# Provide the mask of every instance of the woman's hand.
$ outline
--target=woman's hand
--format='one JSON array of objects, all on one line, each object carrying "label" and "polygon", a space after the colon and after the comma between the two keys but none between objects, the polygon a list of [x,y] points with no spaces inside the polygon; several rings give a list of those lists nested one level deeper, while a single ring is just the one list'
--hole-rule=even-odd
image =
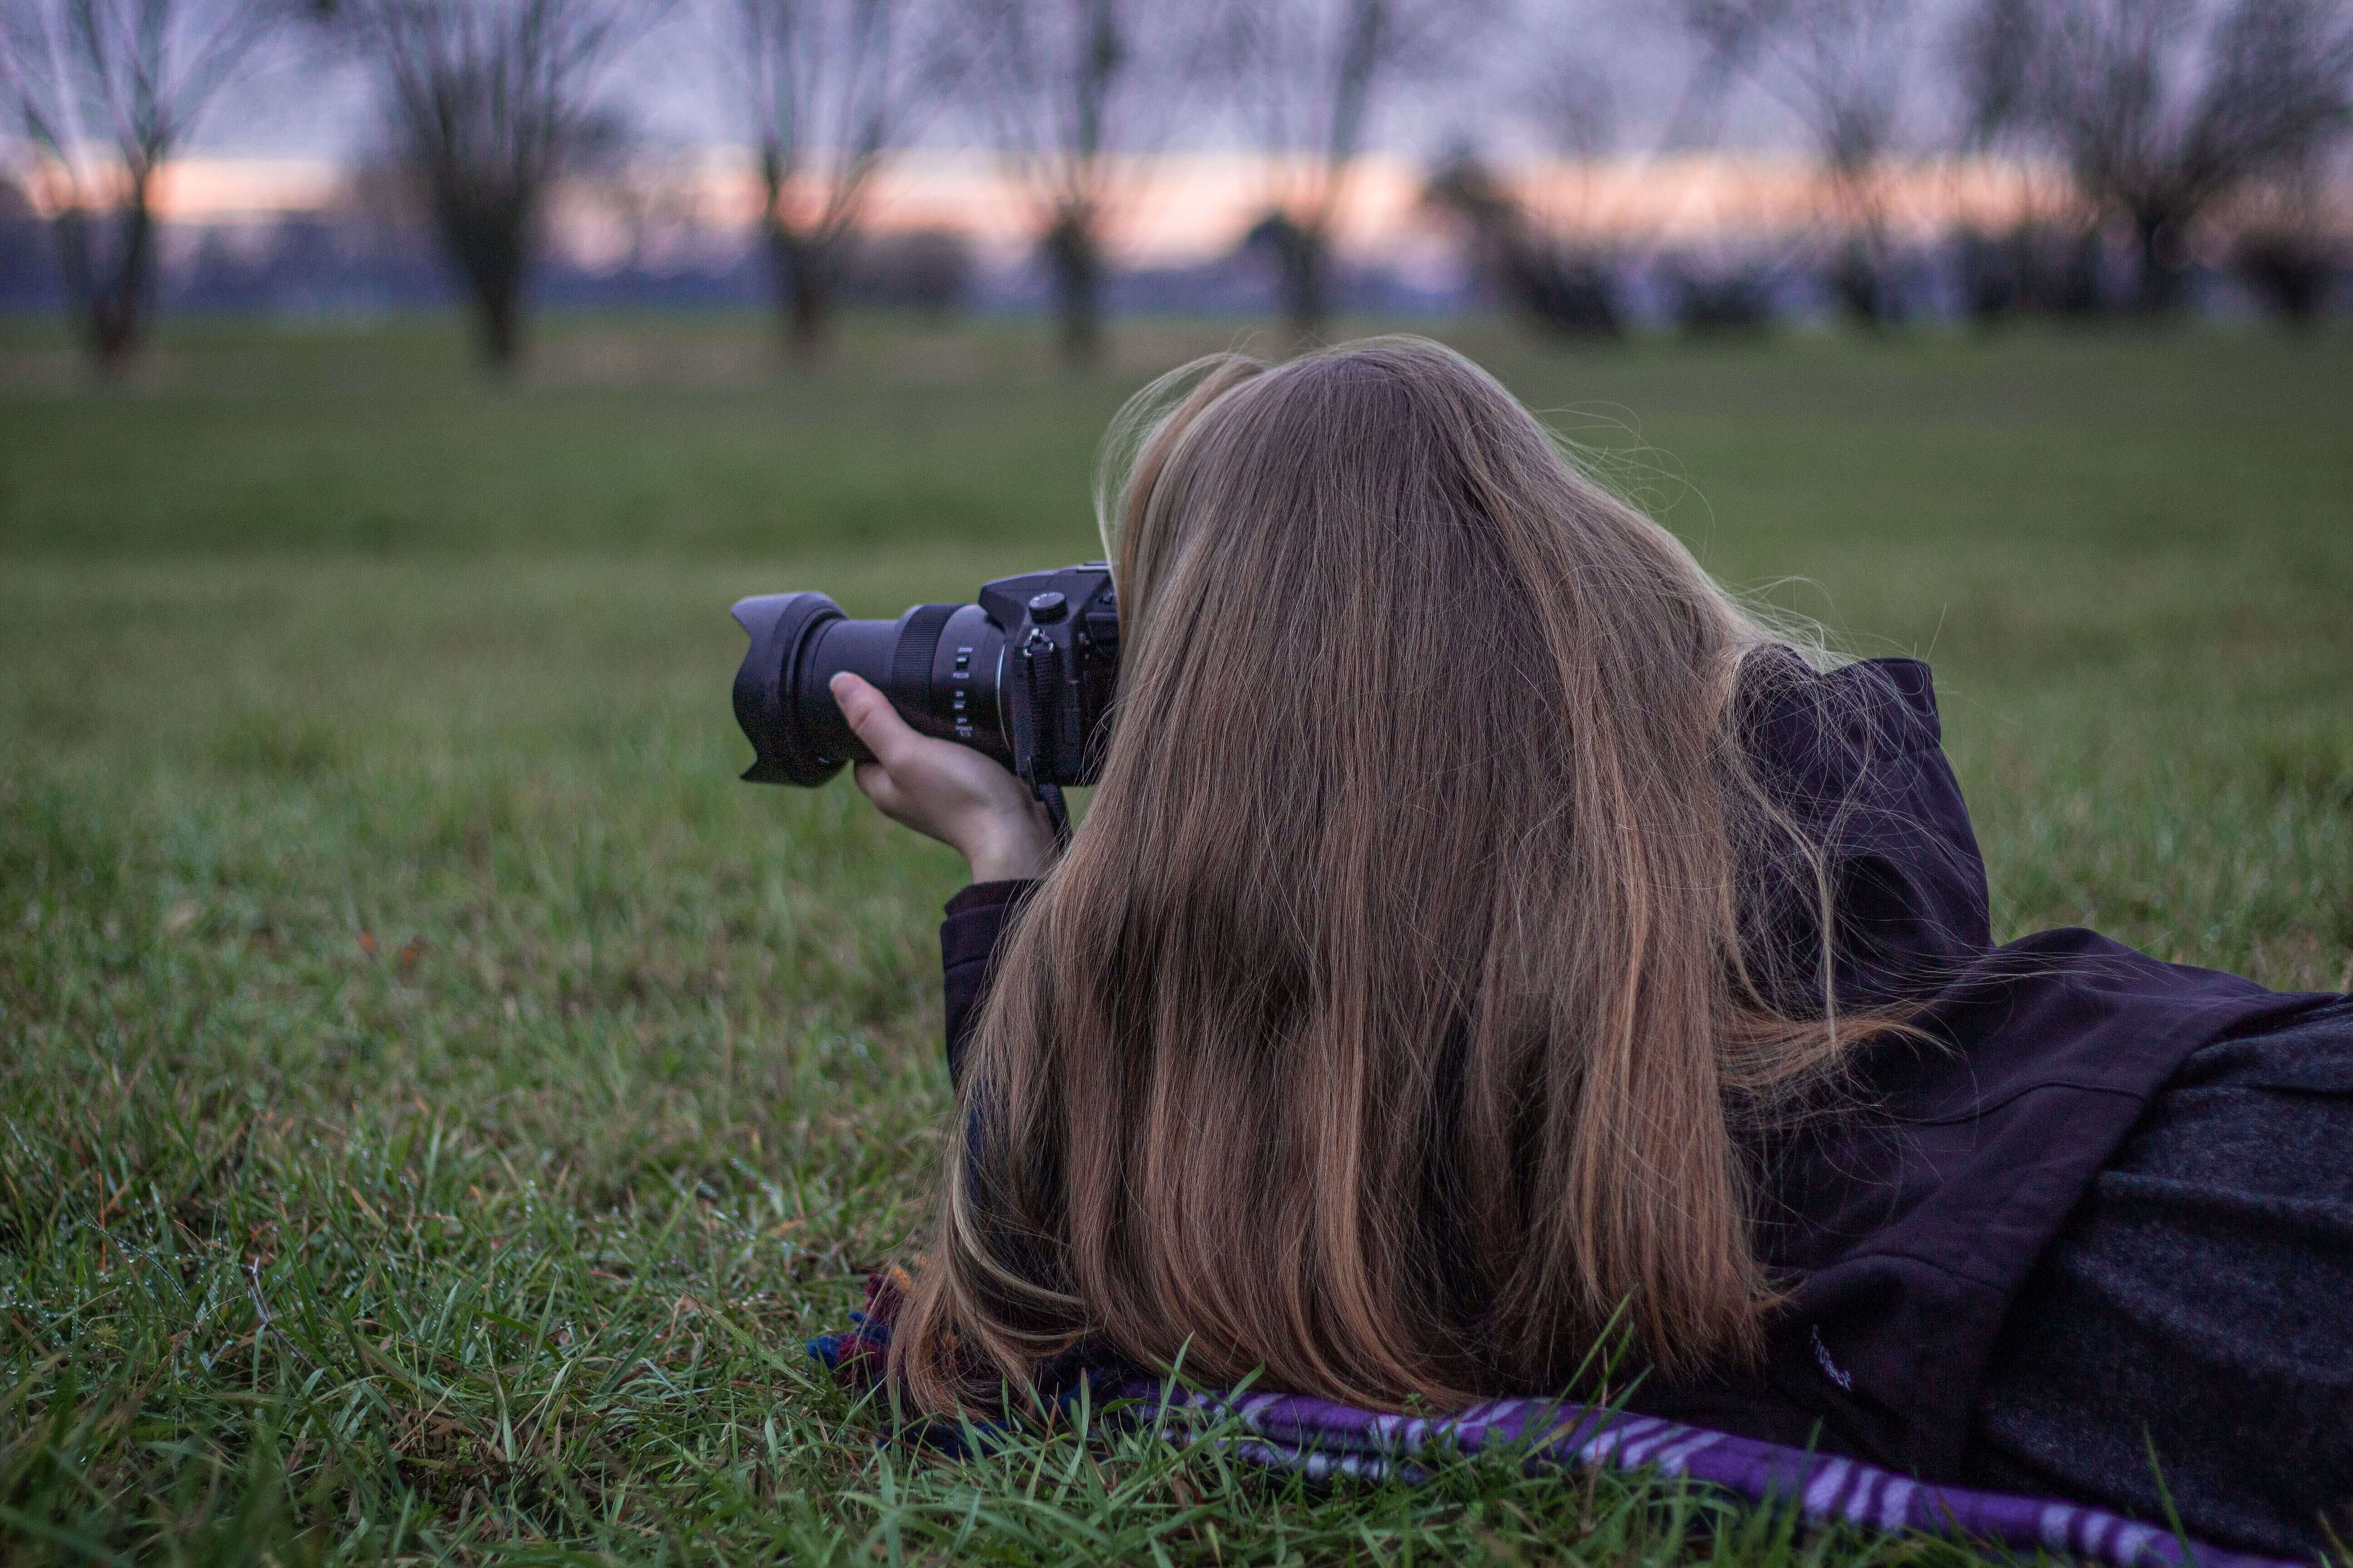
[{"label": "woman's hand", "polygon": [[966,858],[975,882],[1042,876],[1054,857],[1054,837],[1044,807],[1011,773],[978,751],[920,734],[903,721],[879,689],[846,670],[834,676],[828,689],[852,730],[876,760],[857,763],[854,775],[859,787],[888,817],[955,847]]}]

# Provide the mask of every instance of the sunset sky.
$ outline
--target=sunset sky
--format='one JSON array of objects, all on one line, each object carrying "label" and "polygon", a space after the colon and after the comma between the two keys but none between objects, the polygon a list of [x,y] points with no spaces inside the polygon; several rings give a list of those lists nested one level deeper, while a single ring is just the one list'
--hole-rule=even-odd
[{"label": "sunset sky", "polygon": [[[1685,242],[1724,233],[1800,227],[1820,218],[1828,195],[1806,162],[1790,153],[1521,163],[1512,173],[1532,205],[1567,229],[1615,238]],[[1266,205],[1270,164],[1263,157],[1236,153],[1176,153],[1136,158],[1111,229],[1127,264],[1182,264],[1228,251]],[[941,225],[971,234],[985,252],[1009,257],[1032,244],[1036,207],[988,153],[922,148],[904,154],[876,181],[871,209],[872,226],[885,230]],[[161,210],[174,222],[251,223],[328,206],[340,194],[347,171],[338,160],[207,153],[177,163],[159,190]],[[1352,176],[1340,237],[1345,250],[1392,255],[1409,262],[1430,226],[1417,210],[1427,163],[1393,152],[1364,157]],[[1965,212],[1989,216],[2015,210],[2021,194],[2017,172],[1995,164],[1925,163],[1890,175],[1890,209],[1899,226],[1929,234]],[[754,221],[760,198],[745,151],[717,145],[659,154],[661,175],[685,189],[678,205],[708,228],[738,229]],[[575,191],[557,206],[558,244],[590,264],[614,258],[627,243],[617,220],[586,193]]]},{"label": "sunset sky", "polygon": [[[1380,253],[1412,267],[1419,250],[1447,243],[1417,208],[1426,174],[1454,148],[1473,147],[1511,175],[1532,209],[1558,229],[1633,243],[1677,243],[1820,222],[1829,198],[1808,157],[1802,123],[1767,86],[1742,79],[1694,95],[1693,51],[1671,24],[1672,7],[1632,0],[1493,0],[1488,18],[1447,69],[1397,83],[1376,112],[1338,228],[1343,252]],[[383,161],[389,142],[362,64],[325,53],[316,34],[297,32],[271,48],[210,110],[159,192],[164,216],[185,223],[253,223],[332,205],[353,167]],[[708,230],[742,230],[756,216],[758,197],[713,5],[681,5],[619,57],[593,88],[591,100],[623,116],[643,145],[643,176],[667,186],[666,203]],[[1240,110],[1204,94],[1198,108],[1182,99],[1155,153],[1136,154],[1107,229],[1121,265],[1185,264],[1227,252],[1268,205],[1270,160],[1248,150]],[[1954,144],[1952,98],[1943,58],[1961,0],[1926,0],[1900,67],[1907,85],[1884,210],[1900,233],[1948,231],[1956,218],[2013,215],[2036,189],[2015,170],[1934,155]],[[910,128],[913,146],[894,157],[873,189],[868,222],[880,230],[943,225],[969,234],[992,260],[1025,254],[1039,226],[1037,206],[952,107]],[[618,256],[630,243],[613,205],[575,187],[555,203],[555,243],[590,266]],[[1567,159],[1557,133],[1564,100],[1601,126],[1598,157]],[[1685,129],[1684,145],[1662,148],[1669,122]],[[662,226],[651,224],[651,259],[660,260]]]}]

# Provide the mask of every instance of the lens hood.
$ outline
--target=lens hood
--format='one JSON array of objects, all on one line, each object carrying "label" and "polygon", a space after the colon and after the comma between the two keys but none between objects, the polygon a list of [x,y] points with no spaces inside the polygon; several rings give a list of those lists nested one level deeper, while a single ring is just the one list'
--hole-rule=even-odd
[{"label": "lens hood", "polygon": [[803,735],[795,700],[797,667],[819,626],[845,617],[842,609],[825,594],[807,592],[748,597],[733,605],[732,613],[752,639],[733,684],[733,709],[740,725],[754,745],[756,757],[743,780],[813,787],[824,784],[840,771],[847,759],[824,754]]}]

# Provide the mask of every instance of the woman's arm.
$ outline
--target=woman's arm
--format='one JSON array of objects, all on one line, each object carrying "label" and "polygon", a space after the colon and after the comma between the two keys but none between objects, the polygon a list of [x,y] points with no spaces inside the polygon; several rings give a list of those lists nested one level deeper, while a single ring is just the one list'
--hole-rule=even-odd
[{"label": "woman's arm", "polygon": [[949,900],[941,931],[946,1052],[952,1081],[961,1081],[963,1059],[985,998],[992,963],[1019,902],[1037,884],[1032,880],[976,882]]},{"label": "woman's arm", "polygon": [[952,1078],[960,1078],[962,1057],[983,1000],[990,961],[1015,907],[1052,861],[1055,843],[1042,807],[1013,774],[976,751],[921,734],[907,725],[878,689],[847,671],[836,677],[830,688],[849,723],[877,760],[858,764],[855,774],[860,788],[891,818],[956,847],[966,858],[974,883],[951,900],[941,929],[947,1054]]}]

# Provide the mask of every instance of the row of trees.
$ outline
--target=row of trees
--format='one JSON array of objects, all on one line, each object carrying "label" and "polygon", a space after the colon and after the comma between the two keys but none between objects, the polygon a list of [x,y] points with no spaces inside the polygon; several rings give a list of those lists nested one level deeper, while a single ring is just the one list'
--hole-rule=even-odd
[{"label": "row of trees", "polygon": [[[32,160],[83,338],[97,363],[119,371],[141,342],[155,286],[155,175],[247,65],[279,41],[342,54],[374,76],[396,155],[424,198],[446,257],[469,293],[485,358],[503,369],[520,354],[531,265],[556,183],[625,157],[628,124],[598,97],[617,57],[682,11],[714,42],[702,68],[758,159],[763,239],[785,342],[797,355],[823,353],[843,270],[881,167],[913,140],[950,132],[983,137],[1002,154],[1029,204],[1067,355],[1082,363],[1100,352],[1106,232],[1155,150],[1212,121],[1265,155],[1264,216],[1250,237],[1277,260],[1284,313],[1295,333],[1317,333],[1331,309],[1333,240],[1352,174],[1383,110],[1405,89],[1443,83],[1455,104],[1505,103],[1577,157],[1617,148],[1609,69],[1587,16],[1507,13],[1504,0],[11,0],[0,13],[0,106]],[[1831,195],[1818,233],[1837,296],[1862,321],[1886,321],[1903,311],[1887,175],[1897,161],[1931,149],[1992,155],[2020,182],[2014,227],[1969,237],[1973,300],[1990,311],[2059,290],[2100,223],[2132,235],[2141,309],[2171,307],[2188,236],[2223,205],[2260,206],[2282,268],[2326,269],[2311,235],[2328,165],[2353,125],[2353,9],[2342,0],[1975,0],[1959,10],[1918,0],[1673,0],[1669,25],[1687,45],[1681,98],[1651,133],[1660,156],[1711,143],[1738,85],[1774,100],[1805,130]],[[1432,185],[1431,199],[1465,219],[1501,282],[1534,313],[1564,328],[1611,328],[1611,271],[1647,242],[1605,213],[1544,211],[1463,155]],[[1923,128],[1921,98],[1949,101],[1948,125]]]},{"label": "row of trees", "polygon": [[[1985,320],[2024,310],[2080,313],[2111,307],[2104,274],[2112,239],[2121,238],[2129,257],[2121,308],[2153,316],[2176,308],[2199,231],[2225,217],[2234,241],[2230,261],[2265,301],[2294,319],[2310,315],[2340,266],[2345,144],[2353,125],[2353,8],[2341,0],[1982,0],[1957,7],[1925,7],[1909,0],[1678,0],[1676,16],[1696,65],[1656,147],[1662,153],[1705,139],[1737,82],[1781,106],[1808,141],[1828,195],[1802,258],[1852,320],[1883,327],[1917,306],[1916,263],[1892,208],[1907,184],[1890,175],[1926,153],[1942,154],[1951,178],[1990,166],[2010,181],[2000,219],[1965,223],[1957,237],[1967,309]],[[1467,154],[1433,182],[1432,198],[1467,221],[1491,275],[1533,315],[1566,331],[1615,331],[1610,281],[1630,256],[1656,260],[1660,244],[1609,212],[1539,213]],[[1734,322],[1764,313],[1776,259],[1679,279],[1686,320]],[[1590,157],[1607,106],[1606,85],[1572,56],[1555,82],[1562,152]]]},{"label": "row of trees", "polygon": [[[1438,24],[1482,15],[1482,0],[1229,0],[1180,6],[1134,0],[691,0],[718,45],[708,62],[758,160],[764,237],[787,343],[803,356],[824,352],[842,269],[879,170],[892,153],[955,112],[1002,150],[1033,204],[1068,355],[1083,363],[1100,349],[1105,231],[1120,180],[1202,106],[1212,81],[1246,79],[1256,127],[1284,158],[1268,236],[1282,248],[1290,315],[1305,331],[1325,317],[1330,230],[1383,89],[1440,58],[1460,33]],[[346,54],[374,72],[398,154],[425,196],[450,265],[467,285],[486,359],[502,368],[517,358],[532,258],[555,182],[618,155],[625,126],[594,97],[600,72],[681,0],[15,0],[0,22],[0,92],[34,163],[31,181],[53,214],[83,341],[102,368],[120,371],[139,346],[154,290],[154,175],[241,67],[270,39],[294,34]]]},{"label": "row of trees", "polygon": [[[2161,311],[2174,304],[2189,238],[2201,217],[2232,199],[2268,205],[2247,226],[2242,260],[2260,263],[2259,250],[2272,248],[2275,268],[2315,277],[2329,260],[2313,244],[2330,158],[2353,123],[2353,10],[2339,0],[2241,0],[2209,19],[2188,0],[2147,0],[2137,5],[2041,7],[2031,0],[1986,0],[1960,36],[1957,51],[1972,147],[2058,160],[2093,205],[2125,221],[2137,247],[2137,302],[2143,311]],[[2013,277],[2050,272],[2049,259],[2028,253],[2012,262]],[[2284,301],[2293,312],[2299,300],[2292,284]]]}]

